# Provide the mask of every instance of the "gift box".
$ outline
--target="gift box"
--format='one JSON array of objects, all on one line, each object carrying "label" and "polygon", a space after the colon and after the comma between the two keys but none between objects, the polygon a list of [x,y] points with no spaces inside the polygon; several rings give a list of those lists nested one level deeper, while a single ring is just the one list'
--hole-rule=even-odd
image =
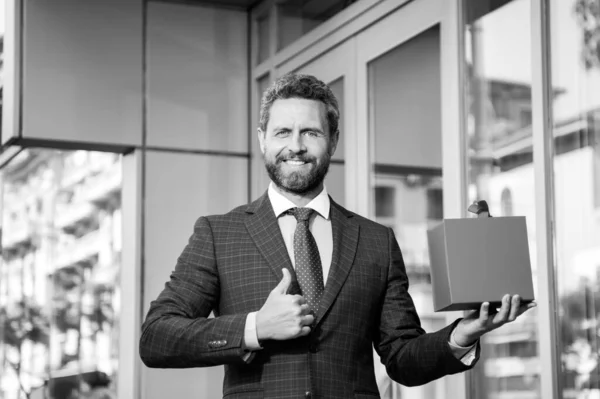
[{"label": "gift box", "polygon": [[483,302],[490,302],[491,306],[499,307],[502,297],[506,294],[520,294],[523,304],[532,301],[534,297],[527,231],[525,217],[479,217],[463,219],[446,219],[439,225],[428,231],[428,236],[434,308],[435,311],[449,311],[479,309]]}]

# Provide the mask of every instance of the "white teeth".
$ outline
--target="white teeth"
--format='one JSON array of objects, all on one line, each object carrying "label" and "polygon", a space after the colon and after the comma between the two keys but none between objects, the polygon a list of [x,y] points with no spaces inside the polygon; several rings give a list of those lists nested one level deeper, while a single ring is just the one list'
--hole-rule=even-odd
[{"label": "white teeth", "polygon": [[289,164],[297,166],[305,164],[305,162],[301,161],[289,160],[285,161]]}]

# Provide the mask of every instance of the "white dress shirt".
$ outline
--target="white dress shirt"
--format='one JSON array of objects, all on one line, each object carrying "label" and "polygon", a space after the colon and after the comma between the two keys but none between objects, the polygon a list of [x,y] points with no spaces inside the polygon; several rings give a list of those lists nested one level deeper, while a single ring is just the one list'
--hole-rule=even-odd
[{"label": "white dress shirt", "polygon": [[[332,259],[333,247],[333,241],[332,226],[330,216],[330,200],[325,186],[322,191],[304,207],[315,209],[309,221],[309,228],[315,239],[319,252],[323,269],[324,284],[326,285]],[[272,181],[268,189],[268,196],[272,206],[293,267],[295,268],[295,263],[293,241],[294,234],[297,222],[294,216],[284,212],[297,206],[276,190]],[[247,315],[244,340],[246,348],[251,351],[262,349],[257,337],[256,326],[256,312],[252,312]],[[466,365],[470,365],[475,358],[476,350],[476,345],[469,347],[461,347],[455,344],[452,333],[449,344],[454,355]],[[247,362],[250,358],[251,352],[244,357]]]},{"label": "white dress shirt", "polygon": [[[325,285],[326,283],[332,260],[333,246],[333,238],[331,221],[329,217],[330,213],[330,202],[329,197],[325,188],[320,193],[304,207],[313,209],[314,211],[309,220],[309,229],[313,236],[317,245],[323,270],[323,279]],[[297,206],[277,191],[271,182],[268,191],[268,195],[280,228],[292,265],[295,270],[295,262],[293,240],[297,222],[294,216],[285,212]]]}]

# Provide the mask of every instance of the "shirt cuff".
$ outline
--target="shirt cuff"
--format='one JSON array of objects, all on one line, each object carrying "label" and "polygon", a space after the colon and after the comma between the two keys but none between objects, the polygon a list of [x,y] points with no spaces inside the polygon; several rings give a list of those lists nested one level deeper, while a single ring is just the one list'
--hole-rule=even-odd
[{"label": "shirt cuff", "polygon": [[473,363],[476,357],[477,341],[472,345],[468,347],[463,347],[459,345],[455,342],[454,335],[455,330],[453,330],[448,343],[454,356],[458,359],[460,359],[463,364],[470,367]]},{"label": "shirt cuff", "polygon": [[260,350],[262,348],[258,340],[256,329],[256,312],[252,312],[247,315],[244,336],[244,344],[246,349],[252,351]]}]

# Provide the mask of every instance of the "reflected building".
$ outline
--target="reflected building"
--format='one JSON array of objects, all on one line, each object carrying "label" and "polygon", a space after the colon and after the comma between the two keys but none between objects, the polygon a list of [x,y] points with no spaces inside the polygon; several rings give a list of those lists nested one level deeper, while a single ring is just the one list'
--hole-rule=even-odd
[{"label": "reflected building", "polygon": [[[554,127],[555,173],[556,184],[570,186],[555,204],[556,224],[560,226],[557,252],[561,255],[559,261],[572,271],[562,276],[563,296],[569,297],[575,291],[589,289],[597,284],[597,277],[600,267],[596,237],[600,237],[600,221],[594,218],[598,203],[600,147],[598,146],[600,134],[600,109],[592,109],[574,118],[558,121]],[[487,80],[489,102],[485,108],[486,125],[480,128],[486,135],[473,134],[469,143],[472,152],[471,177],[473,198],[486,198],[493,216],[525,216],[528,221],[535,218],[535,204],[531,200],[531,189],[534,185],[533,147],[530,108],[531,88],[524,84]],[[484,364],[480,390],[490,399],[520,399],[539,398],[539,376],[542,368],[538,354],[537,309],[533,309],[517,321],[487,335],[483,340],[482,360]],[[581,341],[565,345],[562,356],[571,366],[566,367],[564,384],[565,398],[578,398],[577,393],[581,388],[577,383],[581,363],[573,360],[572,350],[582,351],[572,346],[582,345]],[[534,223],[528,223],[529,246],[534,273],[533,280],[537,282],[536,257],[537,236]],[[590,218],[589,235],[586,239],[572,232],[578,231],[580,221],[577,217]],[[557,99],[565,90],[555,89],[554,95]],[[472,118],[471,126],[475,126],[476,117]],[[594,293],[586,301],[593,301]],[[596,316],[589,314],[588,321]]]},{"label": "reflected building", "polygon": [[2,171],[2,261],[0,265],[0,307],[5,310],[2,315],[1,375],[0,390],[6,398],[20,398],[19,391],[33,392],[37,389],[47,389],[52,397],[65,397],[57,392],[80,391],[81,379],[88,380],[88,385],[114,385],[117,368],[117,348],[120,287],[118,283],[121,261],[121,164],[119,155],[85,151],[62,151],[39,149],[20,152]]}]

